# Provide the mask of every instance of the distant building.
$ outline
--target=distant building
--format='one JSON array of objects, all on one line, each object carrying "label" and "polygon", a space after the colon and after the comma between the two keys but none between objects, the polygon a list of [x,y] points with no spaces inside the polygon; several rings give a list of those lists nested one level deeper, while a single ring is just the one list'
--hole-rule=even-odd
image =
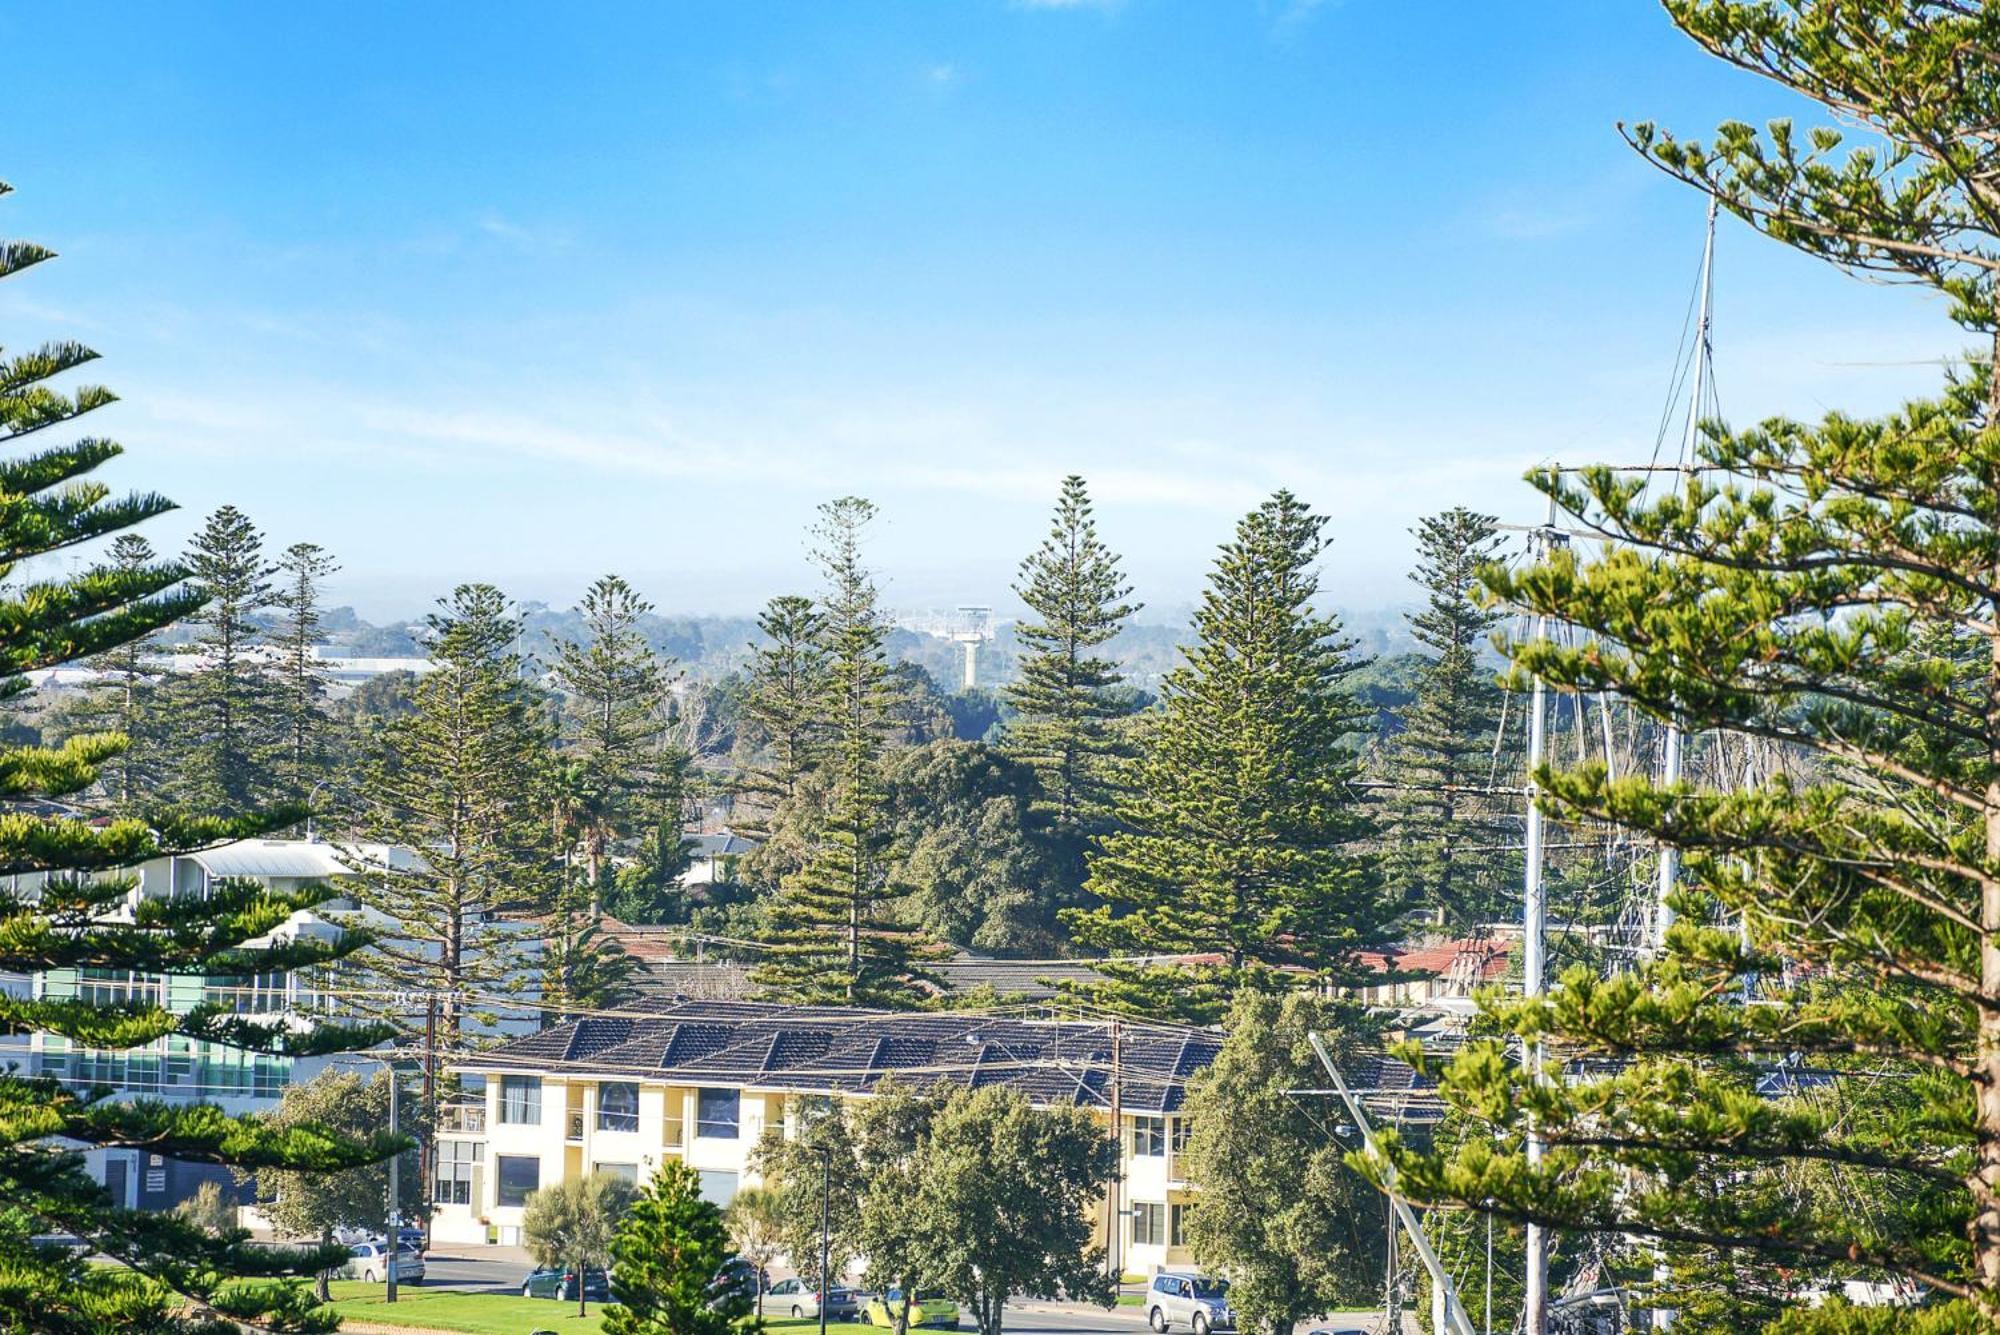
[{"label": "distant building", "polygon": [[689,840],[690,865],[680,878],[682,887],[706,886],[731,881],[734,861],[758,846],[757,841],[728,830],[696,836]]}]

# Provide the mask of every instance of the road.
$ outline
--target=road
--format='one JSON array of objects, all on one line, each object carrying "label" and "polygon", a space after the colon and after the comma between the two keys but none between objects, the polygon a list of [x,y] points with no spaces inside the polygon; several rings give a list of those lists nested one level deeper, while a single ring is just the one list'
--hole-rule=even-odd
[{"label": "road", "polygon": [[[516,1292],[533,1266],[524,1249],[495,1247],[465,1248],[441,1247],[427,1254],[426,1287]],[[1056,1304],[1024,1300],[1009,1304],[1004,1321],[1006,1330],[1024,1335],[1142,1335],[1148,1330],[1140,1307],[1122,1306],[1107,1310],[1081,1305]],[[873,1329],[864,1325],[835,1322],[832,1329],[846,1335],[867,1335]],[[1300,1326],[1300,1335],[1314,1329],[1314,1322]],[[961,1331],[972,1329],[968,1320]]]}]

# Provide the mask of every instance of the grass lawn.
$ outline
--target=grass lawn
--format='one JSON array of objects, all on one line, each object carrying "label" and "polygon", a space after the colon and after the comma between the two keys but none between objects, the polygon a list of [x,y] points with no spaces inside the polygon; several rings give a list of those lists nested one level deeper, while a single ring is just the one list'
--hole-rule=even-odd
[{"label": "grass lawn", "polygon": [[[525,1335],[543,1328],[564,1335],[596,1335],[600,1330],[600,1304],[591,1303],[588,1317],[578,1318],[574,1301],[521,1298],[517,1295],[461,1292],[406,1286],[400,1287],[398,1302],[392,1306],[383,1301],[382,1285],[347,1281],[333,1283],[334,1308],[348,1321],[423,1331],[462,1332],[466,1335]],[[767,1327],[778,1335],[791,1331],[818,1330],[816,1321],[768,1320]]]}]

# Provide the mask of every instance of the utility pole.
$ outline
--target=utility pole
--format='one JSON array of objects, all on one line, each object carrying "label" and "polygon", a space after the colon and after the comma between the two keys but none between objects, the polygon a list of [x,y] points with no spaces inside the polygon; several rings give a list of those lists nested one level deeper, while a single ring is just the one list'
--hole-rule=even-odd
[{"label": "utility pole", "polygon": [[1111,1134],[1114,1151],[1114,1173],[1108,1188],[1107,1229],[1107,1259],[1115,1293],[1121,1287],[1123,1274],[1121,1217],[1125,1160],[1122,1126],[1122,1033],[1119,1019],[1110,1020],[1112,1065],[1110,1092],[1111,1108]]},{"label": "utility pole", "polygon": [[[1544,820],[1538,804],[1539,786],[1535,776],[1544,759],[1547,704],[1546,686],[1539,674],[1533,679],[1528,727],[1527,785],[1528,791],[1524,867],[1524,994],[1532,999],[1544,993],[1546,969],[1545,948],[1546,902],[1543,882]],[[1545,1335],[1547,1322],[1548,1240],[1543,1226],[1529,1222],[1526,1231],[1526,1260],[1523,1302],[1525,1335]],[[1545,560],[1568,540],[1555,528],[1556,504],[1550,497],[1546,527],[1529,534],[1530,557],[1537,561]],[[1538,1083],[1542,1078],[1543,1051],[1539,1040],[1524,1045],[1523,1064],[1530,1079]],[[1545,1143],[1532,1122],[1527,1133],[1526,1156],[1530,1171],[1540,1167]],[[1534,639],[1545,642],[1549,636],[1549,617],[1540,614],[1535,620]]]},{"label": "utility pole", "polygon": [[[426,1017],[422,1080],[422,1132],[419,1145],[419,1178],[422,1189],[427,1190],[434,1179],[436,1156],[436,1145],[440,1111],[437,1098],[436,1049],[437,1000],[435,991],[426,989]],[[423,1227],[426,1247],[430,1244],[431,1210],[425,1208]]]},{"label": "utility pole", "polygon": [[[399,1150],[388,1162],[387,1219],[385,1250],[386,1302],[393,1304],[398,1300],[397,1267],[400,1249],[399,1200],[399,1170],[401,1155]],[[389,1123],[392,1134],[400,1134],[398,1093],[399,1077],[391,1058],[384,1061],[389,1084]]]}]

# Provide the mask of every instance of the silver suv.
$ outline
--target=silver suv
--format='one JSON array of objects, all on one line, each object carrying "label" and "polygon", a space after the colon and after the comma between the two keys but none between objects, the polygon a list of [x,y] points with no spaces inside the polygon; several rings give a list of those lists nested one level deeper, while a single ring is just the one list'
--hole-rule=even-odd
[{"label": "silver suv", "polygon": [[1155,1332],[1166,1332],[1175,1327],[1186,1327],[1197,1335],[1208,1335],[1212,1331],[1235,1331],[1235,1315],[1227,1301],[1227,1281],[1194,1274],[1169,1272],[1154,1277],[1145,1296],[1148,1321]]}]

